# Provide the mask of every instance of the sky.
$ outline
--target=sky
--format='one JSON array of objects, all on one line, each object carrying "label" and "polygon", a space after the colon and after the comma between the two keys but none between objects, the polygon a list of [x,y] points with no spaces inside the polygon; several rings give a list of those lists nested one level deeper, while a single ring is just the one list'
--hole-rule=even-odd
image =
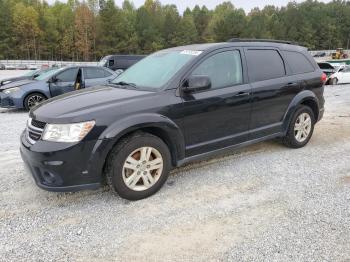
[{"label": "sky", "polygon": [[[291,0],[234,0],[230,0],[236,8],[242,8],[248,13],[252,8],[257,7],[262,8],[267,5],[284,6]],[[159,0],[163,4],[176,4],[181,14],[187,7],[193,8],[197,3],[199,6],[206,5],[210,9],[214,9],[216,5],[217,5],[225,1],[223,0],[168,0]],[[138,7],[144,3],[144,0],[130,0],[136,5],[134,6]],[[115,0],[115,2],[119,7],[124,0]],[[46,0],[50,3],[54,3],[56,0]],[[328,0],[321,0],[321,2],[331,2]],[[296,0],[296,2],[304,2],[301,0]],[[62,2],[66,2],[66,0],[58,0]]]}]

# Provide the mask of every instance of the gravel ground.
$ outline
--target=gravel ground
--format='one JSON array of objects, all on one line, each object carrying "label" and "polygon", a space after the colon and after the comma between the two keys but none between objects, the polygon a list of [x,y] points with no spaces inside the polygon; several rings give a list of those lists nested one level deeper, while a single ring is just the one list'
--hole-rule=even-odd
[{"label": "gravel ground", "polygon": [[122,199],[105,188],[99,190],[74,193],[53,193],[44,191],[36,187],[31,177],[24,172],[18,149],[19,145],[18,139],[27,118],[27,112],[12,110],[0,110],[0,240],[0,261],[212,261],[350,261],[350,85],[326,88],[326,113],[323,120],[317,125],[312,139],[306,147],[296,150],[286,148],[276,141],[260,143],[218,158],[185,166],[174,171],[161,191],[150,198],[136,202],[130,202]]}]

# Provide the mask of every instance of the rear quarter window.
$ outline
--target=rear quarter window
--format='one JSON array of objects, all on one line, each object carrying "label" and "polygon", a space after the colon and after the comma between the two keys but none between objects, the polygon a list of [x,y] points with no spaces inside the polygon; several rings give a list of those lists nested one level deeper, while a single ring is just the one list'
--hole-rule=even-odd
[{"label": "rear quarter window", "polygon": [[311,63],[305,56],[304,54],[298,52],[288,51],[284,51],[283,54],[293,74],[298,74],[307,73],[315,71],[315,69],[313,65]]},{"label": "rear quarter window", "polygon": [[278,78],[282,77],[286,75],[284,62],[277,50],[267,49],[248,49],[246,54],[248,66],[248,70],[249,76],[251,82],[261,81],[265,80]]}]

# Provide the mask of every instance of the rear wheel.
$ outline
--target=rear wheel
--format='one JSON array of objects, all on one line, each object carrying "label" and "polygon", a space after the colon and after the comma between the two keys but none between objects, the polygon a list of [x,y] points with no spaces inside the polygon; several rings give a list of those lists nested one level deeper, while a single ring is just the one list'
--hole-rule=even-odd
[{"label": "rear wheel", "polygon": [[338,83],[338,79],[337,78],[333,78],[332,80],[331,78],[330,84],[333,85],[337,85]]},{"label": "rear wheel", "polygon": [[122,197],[129,200],[137,200],[145,198],[157,192],[165,182],[168,176],[171,164],[170,159],[171,159],[169,150],[166,144],[159,138],[150,134],[140,132],[126,138],[116,145],[107,161],[107,181],[111,188],[117,192]]},{"label": "rear wheel", "polygon": [[30,94],[26,97],[24,102],[24,106],[26,110],[29,110],[35,106],[39,104],[45,100],[46,100],[46,97],[43,95],[39,93],[34,93]]},{"label": "rear wheel", "polygon": [[300,148],[304,146],[308,143],[311,138],[314,129],[315,119],[312,109],[306,106],[300,106],[296,111],[293,116],[288,129],[286,136],[282,140],[285,145],[292,148]]}]

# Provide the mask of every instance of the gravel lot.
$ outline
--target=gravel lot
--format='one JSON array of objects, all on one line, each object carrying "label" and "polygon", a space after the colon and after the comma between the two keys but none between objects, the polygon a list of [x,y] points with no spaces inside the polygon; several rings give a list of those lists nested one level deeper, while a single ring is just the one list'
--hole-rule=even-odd
[{"label": "gravel lot", "polygon": [[0,232],[0,261],[157,261],[350,261],[350,85],[326,88],[326,113],[323,120],[317,125],[312,139],[306,148],[295,150],[286,148],[276,141],[265,142],[236,151],[229,155],[189,165],[175,170],[162,190],[153,197],[137,202],[130,202],[122,199],[105,188],[99,190],[74,193],[53,193],[44,191],[36,187],[31,177],[24,172],[19,152],[19,137],[27,118],[27,112],[12,110],[0,110]]}]

